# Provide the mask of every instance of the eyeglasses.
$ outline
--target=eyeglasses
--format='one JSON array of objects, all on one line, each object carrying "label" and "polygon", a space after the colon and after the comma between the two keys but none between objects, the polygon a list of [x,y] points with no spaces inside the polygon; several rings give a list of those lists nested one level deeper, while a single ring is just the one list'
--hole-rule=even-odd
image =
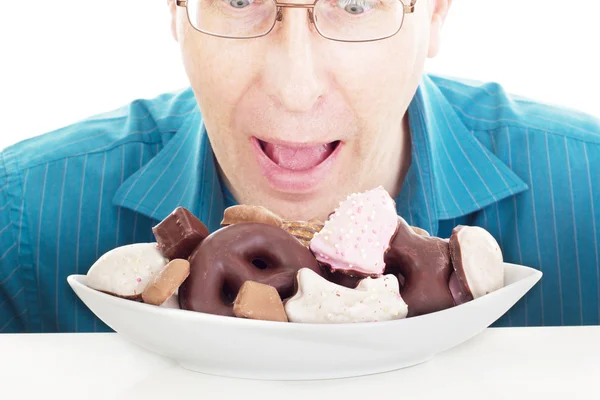
[{"label": "eyeglasses", "polygon": [[283,21],[283,8],[301,8],[307,10],[310,23],[314,24],[318,33],[327,39],[343,42],[367,42],[381,40],[394,36],[401,30],[405,15],[413,13],[418,0],[410,0],[410,5],[405,5],[402,0],[315,0],[313,4],[280,3],[275,0],[190,0],[186,1],[176,0],[177,6],[185,7],[190,25],[198,31],[213,36],[232,39],[246,39],[262,37],[270,33],[277,22]]}]

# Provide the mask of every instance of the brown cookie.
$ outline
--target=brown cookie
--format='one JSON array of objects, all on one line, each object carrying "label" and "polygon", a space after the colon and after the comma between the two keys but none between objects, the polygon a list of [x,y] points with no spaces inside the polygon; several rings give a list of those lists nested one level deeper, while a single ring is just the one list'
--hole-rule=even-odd
[{"label": "brown cookie", "polygon": [[157,306],[162,304],[175,293],[175,292],[187,278],[190,272],[190,264],[187,260],[179,259],[174,259],[167,264],[154,278],[146,287],[141,296],[144,302],[150,304],[157,305]]},{"label": "brown cookie", "polygon": [[241,223],[261,223],[281,227],[283,223],[282,219],[277,215],[266,208],[261,206],[247,205],[235,205],[237,206],[228,207],[224,212],[224,216],[221,225],[226,226]]},{"label": "brown cookie", "polygon": [[272,286],[252,281],[246,281],[240,289],[233,305],[233,312],[236,317],[260,320],[288,322],[288,319],[284,309],[283,303],[276,289]]}]

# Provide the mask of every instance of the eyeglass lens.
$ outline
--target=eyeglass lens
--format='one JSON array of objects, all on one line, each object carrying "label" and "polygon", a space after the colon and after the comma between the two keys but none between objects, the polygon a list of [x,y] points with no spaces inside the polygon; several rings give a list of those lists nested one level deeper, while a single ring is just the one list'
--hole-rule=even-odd
[{"label": "eyeglass lens", "polygon": [[[391,36],[398,32],[402,24],[404,16],[404,6],[400,0],[319,0],[314,6],[314,22],[320,34],[334,40],[355,41],[374,40]],[[266,34],[272,29],[277,19],[278,7],[273,0],[191,0],[186,3],[190,22],[197,30],[213,35],[236,38],[245,38],[258,37]]]}]

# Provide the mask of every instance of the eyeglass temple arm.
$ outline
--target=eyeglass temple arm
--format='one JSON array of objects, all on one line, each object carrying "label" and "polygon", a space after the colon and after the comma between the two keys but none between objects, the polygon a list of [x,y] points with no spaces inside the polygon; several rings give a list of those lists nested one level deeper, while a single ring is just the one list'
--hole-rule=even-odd
[{"label": "eyeglass temple arm", "polygon": [[415,9],[416,4],[418,0],[411,0],[410,4],[408,5],[404,5],[404,12],[407,13],[413,13]]},{"label": "eyeglass temple arm", "polygon": [[[407,13],[413,13],[415,9],[416,4],[418,0],[411,0],[410,4],[408,5],[404,5],[404,12]],[[186,7],[187,5],[187,1],[185,0],[176,0],[176,5],[182,7]],[[306,5],[298,4],[284,4],[290,6],[295,6],[299,8],[304,8],[305,6]]]}]

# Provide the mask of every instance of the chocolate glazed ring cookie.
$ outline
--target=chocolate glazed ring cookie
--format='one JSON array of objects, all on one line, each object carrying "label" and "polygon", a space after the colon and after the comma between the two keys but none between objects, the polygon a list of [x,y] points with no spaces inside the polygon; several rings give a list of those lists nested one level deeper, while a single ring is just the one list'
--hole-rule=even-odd
[{"label": "chocolate glazed ring cookie", "polygon": [[303,268],[308,268],[322,276],[322,272],[313,254],[290,234],[278,227],[260,223],[239,223],[222,228],[209,236],[196,248],[190,257],[190,275],[179,290],[180,308],[188,310],[234,317],[233,304],[240,289],[246,280],[273,286],[284,300],[294,294],[296,272]]}]

